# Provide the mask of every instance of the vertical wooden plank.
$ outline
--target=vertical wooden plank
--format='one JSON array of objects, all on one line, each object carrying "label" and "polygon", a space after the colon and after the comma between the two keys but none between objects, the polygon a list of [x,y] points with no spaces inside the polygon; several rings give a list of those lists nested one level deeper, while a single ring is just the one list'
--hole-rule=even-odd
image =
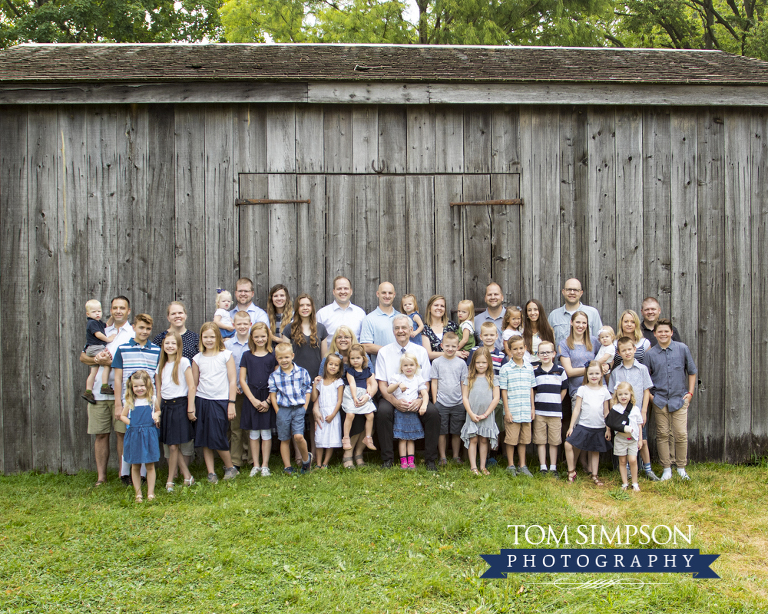
[{"label": "vertical wooden plank", "polygon": [[325,148],[324,141],[324,107],[320,105],[296,105],[296,171],[300,173],[316,173],[325,170],[326,161],[324,155]]},{"label": "vertical wooden plank", "polygon": [[44,471],[59,471],[61,467],[60,433],[61,406],[59,397],[60,365],[59,327],[51,324],[60,322],[58,263],[60,242],[59,237],[57,201],[57,170],[58,128],[56,108],[42,106],[31,110],[28,115],[28,132],[29,154],[28,160],[29,194],[29,284],[30,290],[29,315],[30,379],[32,383],[30,399],[30,418],[32,429],[32,468]]},{"label": "vertical wooden plank", "polygon": [[[519,274],[520,284],[515,293],[516,297],[534,297],[536,292],[533,286],[534,275],[533,266],[534,253],[535,211],[539,205],[538,196],[534,191],[533,151],[535,140],[541,138],[537,132],[539,110],[527,106],[520,109],[519,127],[520,159],[523,164],[523,171],[520,178],[520,193],[524,203],[519,212],[520,220],[520,269]],[[504,288],[505,292],[510,292],[510,288]]]},{"label": "vertical wooden plank", "polygon": [[295,106],[291,104],[276,104],[266,106],[267,171],[271,173],[288,172],[294,172],[296,167],[296,135]]},{"label": "vertical wooden plank", "polygon": [[[724,205],[725,183],[725,143],[722,114],[718,109],[699,110],[697,133],[698,170],[697,191],[698,215],[698,296],[699,356],[712,357],[722,356],[726,343],[726,329],[722,324],[725,317],[725,214]],[[725,436],[725,369],[719,360],[703,360],[698,364],[700,384],[694,411],[698,412],[697,438],[691,441],[689,447],[692,458],[718,460],[723,460]]]},{"label": "vertical wooden plank", "polygon": [[751,158],[752,165],[751,178],[752,234],[751,238],[752,254],[752,313],[759,315],[752,320],[752,354],[751,358],[752,388],[752,416],[751,425],[753,454],[759,457],[765,455],[768,450],[768,426],[764,400],[768,394],[768,385],[764,376],[768,369],[768,322],[760,315],[768,312],[768,294],[765,289],[765,284],[768,279],[768,113],[762,109],[752,111]]},{"label": "vertical wooden plank", "polygon": [[[586,109],[578,107],[565,107],[560,109],[560,174],[561,178],[560,197],[561,208],[560,259],[560,274],[559,285],[562,290],[565,279],[578,278],[585,287],[589,284],[586,254],[588,250],[587,195],[589,169],[587,117]],[[550,311],[563,303],[560,294],[552,305],[544,305]]]},{"label": "vertical wooden plank", "polygon": [[[255,294],[254,301],[258,304],[265,305],[268,296],[269,268],[269,208],[265,205],[242,205],[238,207],[239,225],[239,246],[240,276],[249,278],[253,281]],[[239,179],[239,195],[241,199],[261,199],[268,198],[269,188],[269,180],[267,174],[240,174]]]},{"label": "vertical wooden plank", "polygon": [[325,171],[332,173],[351,173],[353,166],[353,137],[351,109],[349,105],[325,105],[323,116],[323,130]]},{"label": "vertical wooden plank", "polygon": [[407,160],[406,167],[408,173],[433,173],[436,169],[436,118],[434,106],[428,105],[408,105],[407,110]]},{"label": "vertical wooden plank", "polygon": [[474,106],[465,107],[464,124],[464,165],[465,173],[487,173],[491,172],[492,134],[492,117],[490,108]]},{"label": "vertical wooden plank", "polygon": [[307,292],[314,298],[317,308],[323,306],[326,293],[326,207],[325,175],[297,175],[297,199],[310,199],[312,203],[297,205],[297,231],[296,242],[301,248],[302,257],[298,258],[297,281],[297,294]]},{"label": "vertical wooden plank", "polygon": [[603,320],[611,322],[616,320],[616,240],[615,217],[616,213],[615,146],[615,118],[613,109],[590,108],[588,116],[590,138],[588,146],[590,164],[589,171],[588,203],[589,219],[589,238],[591,247],[588,254],[590,275],[590,285],[584,288],[584,302],[597,308]]},{"label": "vertical wooden plank", "polygon": [[378,124],[378,158],[375,172],[392,173],[406,173],[407,121],[406,111],[403,106],[387,105],[381,105],[378,109],[379,113]]},{"label": "vertical wooden plank", "polygon": [[[521,233],[520,228],[521,206],[489,206],[491,222],[491,278],[501,286],[508,305],[520,305],[525,300],[521,290],[523,286],[521,279],[522,266],[521,259]],[[491,199],[511,199],[520,197],[520,174],[492,174],[491,179]]]},{"label": "vertical wooden plank", "polygon": [[[640,313],[643,296],[643,209],[642,196],[643,192],[642,153],[643,149],[642,134],[642,112],[635,108],[622,108],[616,108],[616,211],[615,218],[617,251],[616,266],[617,298],[616,310],[618,315],[628,308]],[[613,326],[612,321],[603,320]]]},{"label": "vertical wooden plank", "polygon": [[[671,276],[672,280],[671,317],[683,340],[689,346],[695,361],[699,364],[697,324],[695,316],[698,312],[698,299],[697,266],[698,262],[697,235],[698,226],[696,194],[697,186],[697,126],[696,117],[687,109],[681,110],[673,109],[670,116],[671,168]],[[699,408],[695,405],[688,415],[688,432],[690,440],[697,440],[700,417]]]},{"label": "vertical wooden plank", "polygon": [[[285,203],[269,205],[269,287],[279,283],[287,286],[292,296],[296,295],[298,264],[297,266],[298,252],[296,239],[297,235],[297,224],[296,207],[301,205]],[[269,175],[269,199],[296,199],[296,176],[292,174]],[[262,305],[266,306],[266,300]]]},{"label": "vertical wooden plank", "polygon": [[528,229],[531,224],[527,220],[532,219],[532,244],[527,244],[530,250],[522,260],[526,263],[524,271],[531,271],[532,275],[531,279],[521,279],[521,286],[529,291],[517,297],[516,304],[521,306],[529,298],[537,297],[544,305],[555,305],[559,302],[561,286],[560,279],[560,229],[559,218],[560,214],[559,111],[552,107],[542,107],[533,113],[533,128],[531,132],[530,151],[531,164],[527,170],[531,178],[532,187],[530,200],[522,206],[527,212],[524,217]]},{"label": "vertical wooden plank", "polygon": [[[476,313],[483,310],[478,307],[484,305],[485,287],[491,280],[491,268],[489,264],[491,260],[491,218],[488,206],[462,206],[462,218],[464,253],[464,272],[465,298],[472,299],[476,306]],[[463,192],[462,201],[481,201],[490,199],[490,175],[463,175]]]},{"label": "vertical wooden plank", "polygon": [[407,270],[407,285],[408,291],[418,297],[429,297],[435,293],[434,230],[434,182],[432,176],[408,176],[406,180],[406,224],[407,244],[406,257],[402,261]]},{"label": "vertical wooden plank", "polygon": [[492,133],[491,142],[491,172],[498,173],[519,172],[521,150],[520,145],[519,122],[520,107],[504,105],[491,107],[491,116]]},{"label": "vertical wooden plank", "polygon": [[462,107],[453,106],[437,106],[435,117],[435,166],[437,173],[462,173],[464,169],[464,112]]},{"label": "vertical wooden plank", "polygon": [[205,247],[207,240],[205,218],[205,137],[203,128],[205,121],[205,111],[203,105],[175,105],[175,180],[176,254],[175,262],[177,299],[183,301],[188,311],[188,320],[196,330],[211,317],[214,298],[205,295]]},{"label": "vertical wooden plank", "polygon": [[353,159],[352,164],[354,173],[372,173],[378,166],[378,122],[379,114],[378,107],[374,105],[353,105],[352,110],[352,132],[353,136],[352,153]]},{"label": "vertical wooden plank", "polygon": [[[726,293],[725,297],[726,315],[720,323],[727,322],[729,339],[750,339],[752,334],[751,286],[751,191],[750,187],[751,153],[749,145],[751,138],[751,120],[749,110],[729,109],[725,119],[725,255]],[[751,364],[754,357],[739,343],[725,343],[724,364],[728,365],[726,372],[725,398],[726,418],[725,460],[732,463],[743,462],[751,457]]]},{"label": "vertical wooden plank", "polygon": [[[380,218],[379,207],[378,178],[371,175],[353,176],[355,202],[354,219],[355,238],[354,245],[355,261],[353,283],[356,304],[364,308],[367,312],[373,310],[377,305],[376,293],[379,283],[387,280],[379,278],[379,252],[380,248],[379,235]],[[404,288],[395,288],[396,292],[400,293],[404,292]]]},{"label": "vertical wooden plank", "polygon": [[226,288],[233,292],[235,280],[234,275],[236,257],[235,212],[235,177],[232,164],[233,152],[233,141],[232,137],[233,121],[232,107],[224,105],[205,105],[205,175],[204,179],[206,236],[205,247],[205,320],[212,320],[215,309],[216,288]]},{"label": "vertical wooden plank", "polygon": [[233,162],[236,173],[264,173],[267,169],[267,145],[266,122],[266,109],[264,105],[236,105],[233,109]]},{"label": "vertical wooden plank", "polygon": [[645,108],[643,120],[643,145],[644,149],[643,174],[643,192],[644,210],[643,215],[644,237],[644,295],[657,297],[663,314],[669,315],[671,306],[670,243],[670,119],[669,110],[661,107]]},{"label": "vertical wooden plank", "polygon": [[58,108],[58,159],[57,163],[59,256],[58,263],[59,295],[59,318],[57,326],[60,343],[58,392],[61,408],[60,432],[61,468],[65,473],[74,473],[89,465],[91,444],[87,431],[87,416],[80,398],[87,372],[78,361],[83,341],[84,303],[87,299],[87,276],[83,274],[86,270],[88,255],[87,230],[87,159],[85,106],[72,107],[62,106]]},{"label": "vertical wooden plank", "polygon": [[450,202],[458,202],[462,200],[462,177],[458,175],[436,175],[434,179],[435,185],[435,225],[434,230],[435,238],[435,286],[446,298],[448,307],[451,311],[456,309],[459,301],[464,299],[464,273],[465,269],[462,224],[462,207],[450,207]]},{"label": "vertical wooden plank", "polygon": [[[407,284],[407,231],[403,226],[403,221],[406,217],[406,182],[405,177],[388,177],[384,176],[378,178],[381,221],[379,229],[380,279],[390,281],[401,296],[406,292]],[[425,301],[425,297],[417,296],[418,301]]]},{"label": "vertical wooden plank", "polygon": [[[31,221],[29,217],[28,178],[33,176],[28,151],[28,110],[22,107],[5,107],[0,115],[0,250],[0,291],[4,297],[12,297],[17,309],[0,309],[0,328],[3,344],[0,384],[0,416],[2,420],[2,434],[0,470],[5,474],[33,469],[32,451],[30,333],[32,318],[28,310],[37,300],[37,296],[32,294],[29,274],[32,261],[30,238]],[[34,348],[40,347],[36,341]]]},{"label": "vertical wooden plank", "polygon": [[326,175],[327,208],[326,267],[327,289],[326,304],[333,300],[331,282],[337,275],[344,275],[350,279],[354,278],[356,255],[354,251],[355,244],[354,227],[355,206],[354,181],[350,175]]}]

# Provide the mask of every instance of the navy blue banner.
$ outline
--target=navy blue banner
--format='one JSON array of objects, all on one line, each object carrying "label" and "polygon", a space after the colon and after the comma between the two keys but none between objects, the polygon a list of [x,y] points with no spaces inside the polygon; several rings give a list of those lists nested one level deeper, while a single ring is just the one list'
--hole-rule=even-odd
[{"label": "navy blue banner", "polygon": [[480,555],[491,567],[480,577],[485,578],[505,578],[507,573],[693,573],[693,578],[699,579],[720,577],[708,567],[721,555],[715,554],[700,554],[698,549],[565,549],[561,550],[545,549],[504,549],[497,555]]}]

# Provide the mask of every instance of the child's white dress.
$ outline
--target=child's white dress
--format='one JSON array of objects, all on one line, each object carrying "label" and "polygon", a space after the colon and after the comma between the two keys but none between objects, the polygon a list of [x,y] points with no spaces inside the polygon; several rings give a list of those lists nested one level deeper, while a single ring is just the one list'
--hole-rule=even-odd
[{"label": "child's white dress", "polygon": [[[316,447],[325,449],[330,448],[342,448],[341,412],[338,412],[334,417],[330,423],[323,421],[321,429],[316,424],[315,433],[315,443]],[[332,413],[335,408],[338,401],[338,388],[345,386],[342,377],[334,380],[332,384],[326,385],[321,381],[315,384],[319,392],[318,401],[319,410],[324,419]]]}]

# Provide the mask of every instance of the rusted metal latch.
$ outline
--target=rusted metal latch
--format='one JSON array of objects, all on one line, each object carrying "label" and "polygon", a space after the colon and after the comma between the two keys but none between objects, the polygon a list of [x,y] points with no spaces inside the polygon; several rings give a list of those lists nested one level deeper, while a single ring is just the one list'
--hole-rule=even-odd
[{"label": "rusted metal latch", "polygon": [[451,202],[450,201],[450,206],[461,206],[484,205],[494,206],[495,205],[523,205],[523,199],[517,199],[490,200],[482,201]]},{"label": "rusted metal latch", "polygon": [[236,206],[249,205],[272,204],[289,204],[302,203],[311,204],[311,199],[300,200],[298,199],[238,199],[234,202]]}]

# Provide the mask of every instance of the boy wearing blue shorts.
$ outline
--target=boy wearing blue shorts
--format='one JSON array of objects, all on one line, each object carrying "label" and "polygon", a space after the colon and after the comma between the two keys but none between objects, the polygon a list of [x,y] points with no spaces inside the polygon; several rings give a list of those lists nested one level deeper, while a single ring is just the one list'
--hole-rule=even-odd
[{"label": "boy wearing blue shorts", "polygon": [[293,362],[294,356],[291,344],[279,343],[274,351],[279,368],[270,375],[268,381],[271,403],[276,413],[276,420],[281,456],[284,463],[284,472],[290,475],[294,471],[291,465],[291,447],[290,442],[293,437],[302,459],[301,473],[306,473],[311,469],[312,454],[308,452],[307,445],[303,435],[306,411],[310,402],[312,382],[307,371]]}]

